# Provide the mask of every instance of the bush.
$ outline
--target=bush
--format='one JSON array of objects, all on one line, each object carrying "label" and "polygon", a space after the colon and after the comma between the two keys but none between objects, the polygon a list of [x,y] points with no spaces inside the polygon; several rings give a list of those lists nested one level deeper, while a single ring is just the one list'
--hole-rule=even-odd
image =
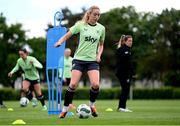
[{"label": "bush", "polygon": [[[133,99],[180,99],[180,88],[179,88],[163,87],[165,88],[157,89],[134,89],[133,92]],[[101,89],[99,94],[98,99],[118,99],[121,91],[119,88],[112,88],[110,89]],[[19,100],[20,98],[20,92],[19,90],[17,91],[14,90],[9,88],[4,88],[6,89],[0,89],[0,94],[2,95],[2,99],[5,100]],[[74,96],[74,99],[89,99],[89,88],[83,88],[81,89],[77,89]],[[48,98],[48,90],[46,89],[41,91],[43,92],[43,96],[44,94],[46,101]],[[65,95],[66,88],[63,88],[62,98],[63,97],[64,99],[64,93]],[[54,93],[55,95],[55,90]]]},{"label": "bush", "polygon": [[179,88],[175,89],[177,88],[173,89],[174,90],[172,96],[174,99],[180,99],[180,89]]},{"label": "bush", "polygon": [[15,100],[20,99],[20,91],[18,90],[16,91],[11,88],[3,88],[5,89],[0,89],[0,95],[1,95],[3,100]]},{"label": "bush", "polygon": [[[136,99],[172,99],[173,97],[173,89],[171,88],[163,88],[161,89],[135,89],[133,92],[133,98]],[[180,92],[180,88],[178,91]]]}]

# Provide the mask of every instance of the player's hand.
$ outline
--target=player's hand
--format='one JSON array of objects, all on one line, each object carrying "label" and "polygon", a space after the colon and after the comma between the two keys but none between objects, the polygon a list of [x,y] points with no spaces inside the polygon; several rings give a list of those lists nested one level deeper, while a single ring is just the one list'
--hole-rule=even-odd
[{"label": "player's hand", "polygon": [[54,45],[55,49],[56,48],[60,46],[62,45],[58,43],[60,42],[56,42]]},{"label": "player's hand", "polygon": [[101,58],[97,56],[96,59],[96,60],[99,64],[101,62]]},{"label": "player's hand", "polygon": [[13,74],[10,72],[9,74],[8,72],[8,77],[12,77]]}]

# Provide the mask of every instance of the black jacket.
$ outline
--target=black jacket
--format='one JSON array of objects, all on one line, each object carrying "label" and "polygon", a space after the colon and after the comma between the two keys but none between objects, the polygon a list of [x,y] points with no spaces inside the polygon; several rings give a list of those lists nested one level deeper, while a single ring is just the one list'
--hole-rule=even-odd
[{"label": "black jacket", "polygon": [[116,54],[116,75],[117,77],[128,78],[132,78],[132,75],[135,75],[134,68],[133,69],[132,59],[131,48],[125,45],[121,46],[121,47],[117,49]]}]

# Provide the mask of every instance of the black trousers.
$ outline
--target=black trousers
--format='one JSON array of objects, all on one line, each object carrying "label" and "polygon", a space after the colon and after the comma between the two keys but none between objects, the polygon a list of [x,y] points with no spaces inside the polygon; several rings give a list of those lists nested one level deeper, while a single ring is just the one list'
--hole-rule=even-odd
[{"label": "black trousers", "polygon": [[3,101],[0,93],[0,105],[3,105]]},{"label": "black trousers", "polygon": [[124,108],[125,110],[126,106],[126,103],[129,95],[130,89],[130,79],[126,77],[118,77],[121,87],[121,94],[119,96],[119,101],[118,110],[120,108]]}]

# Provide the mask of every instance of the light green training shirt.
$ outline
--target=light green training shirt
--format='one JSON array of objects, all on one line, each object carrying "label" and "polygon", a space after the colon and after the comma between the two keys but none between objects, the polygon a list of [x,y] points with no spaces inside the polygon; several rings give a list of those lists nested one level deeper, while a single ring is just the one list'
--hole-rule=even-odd
[{"label": "light green training shirt", "polygon": [[98,46],[99,42],[104,42],[105,36],[105,27],[99,23],[98,23],[94,26],[88,24],[82,21],[78,21],[75,25],[70,28],[70,32],[73,34],[77,34],[78,33],[80,34],[79,43],[78,47],[75,53],[74,58],[75,59],[86,61],[96,61],[96,58]]},{"label": "light green training shirt", "polygon": [[[72,63],[73,58],[71,57],[64,57],[64,73],[63,78],[71,78],[71,75]],[[59,76],[60,78],[62,74],[62,70],[60,68],[59,72]]]},{"label": "light green training shirt", "polygon": [[[18,59],[16,65],[12,70],[11,73],[13,73],[17,72],[21,67],[24,72],[25,79],[26,78],[30,80],[35,80],[40,79],[38,70],[37,69],[37,68],[42,69],[43,67],[41,63],[34,57],[30,56],[27,56],[26,60],[24,60],[21,58]],[[33,63],[32,65],[30,62],[31,60]]]}]

